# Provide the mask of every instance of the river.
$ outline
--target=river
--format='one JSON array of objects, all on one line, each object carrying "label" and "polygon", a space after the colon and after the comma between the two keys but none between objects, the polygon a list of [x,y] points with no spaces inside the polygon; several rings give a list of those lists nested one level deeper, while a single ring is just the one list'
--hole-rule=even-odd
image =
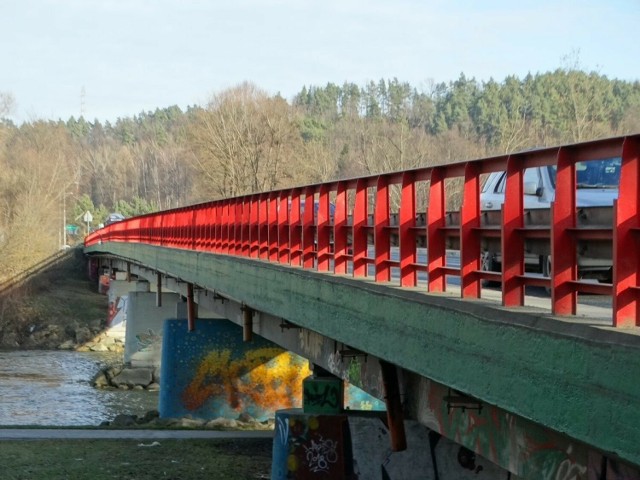
[{"label": "river", "polygon": [[112,419],[121,413],[141,415],[150,410],[157,409],[158,393],[143,391],[101,390],[91,387],[91,380],[102,366],[113,361],[115,357],[104,354],[61,351],[0,351],[0,425],[79,426],[84,425],[97,426],[103,421]]}]

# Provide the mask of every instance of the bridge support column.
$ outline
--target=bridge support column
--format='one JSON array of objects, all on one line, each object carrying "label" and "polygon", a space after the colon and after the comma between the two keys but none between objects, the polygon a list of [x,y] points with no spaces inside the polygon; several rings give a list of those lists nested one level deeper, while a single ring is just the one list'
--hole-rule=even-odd
[{"label": "bridge support column", "polygon": [[448,479],[465,480],[519,478],[496,466],[486,459],[414,421],[403,421],[407,439],[407,450],[402,452],[390,452],[389,446],[391,433],[383,421],[384,413],[348,411],[338,415],[309,414],[299,409],[277,411],[272,456],[272,480],[319,478],[329,478],[336,480],[364,479],[369,480],[401,480]]},{"label": "bridge support column", "polygon": [[395,452],[406,450],[407,444],[404,426],[404,417],[400,393],[397,370],[397,366],[381,360],[380,363],[382,379],[384,386],[388,423],[391,435],[391,449]]},{"label": "bridge support column", "polygon": [[160,416],[164,418],[176,418],[190,415],[194,418],[212,420],[220,417],[236,419],[242,414],[263,421],[274,418],[276,409],[300,407],[302,395],[302,381],[310,372],[306,360],[255,334],[251,343],[243,341],[243,328],[225,319],[194,319],[194,331],[189,331],[187,319],[185,314],[181,319],[167,320],[164,324],[162,355],[162,370],[159,406]]},{"label": "bridge support column", "polygon": [[106,326],[106,331],[108,336],[116,338],[124,342],[126,334],[127,314],[127,309],[129,294],[138,288],[137,282],[127,280],[126,272],[119,272],[111,273],[111,268],[105,269],[104,266],[99,278],[99,291],[106,294],[108,298],[108,310]]},{"label": "bridge support column", "polygon": [[342,413],[344,400],[344,381],[328,372],[320,367],[314,365],[313,370],[313,374],[303,380],[303,410],[305,414],[324,414],[326,415]]},{"label": "bridge support column", "polygon": [[136,292],[129,292],[128,299],[124,359],[124,363],[134,368],[139,367],[159,367],[161,362],[162,328],[164,320],[176,317],[178,306],[182,304],[178,294],[172,293],[163,293],[164,306],[156,307],[156,294],[149,292],[149,282],[138,282]]}]

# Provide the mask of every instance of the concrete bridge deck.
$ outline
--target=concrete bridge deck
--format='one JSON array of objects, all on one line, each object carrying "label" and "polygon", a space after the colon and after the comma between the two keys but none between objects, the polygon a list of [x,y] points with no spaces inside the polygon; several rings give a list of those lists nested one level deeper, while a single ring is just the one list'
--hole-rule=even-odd
[{"label": "concrete bridge deck", "polygon": [[[429,294],[418,288],[399,288],[386,284],[245,258],[134,243],[110,242],[86,247],[86,254],[110,257],[124,269],[127,264],[139,274],[159,272],[174,279],[176,289],[189,282],[199,289],[199,299],[223,298],[230,301],[221,307],[229,313],[232,306],[248,306],[259,313],[260,319],[254,327],[256,332],[300,354],[380,397],[379,377],[360,375],[364,371],[372,372],[376,361],[386,361],[423,380],[435,382],[487,405],[564,435],[631,463],[640,465],[640,451],[637,447],[638,438],[640,386],[634,379],[640,378],[640,338],[638,328],[612,328],[604,307],[583,306],[581,316],[553,317],[540,307],[505,308],[490,299],[460,301],[453,293]],[[405,392],[410,415],[426,424],[434,423],[423,410],[425,402],[434,402],[434,398],[426,399],[417,380],[412,391]],[[351,377],[349,364],[338,365],[337,350],[361,353],[369,364]],[[284,321],[301,330],[278,328]],[[444,399],[439,397],[440,406],[430,405],[430,409],[446,408]],[[546,301],[527,297],[528,304]],[[316,334],[324,338],[324,343],[314,340]],[[269,318],[276,322],[269,328]]]}]

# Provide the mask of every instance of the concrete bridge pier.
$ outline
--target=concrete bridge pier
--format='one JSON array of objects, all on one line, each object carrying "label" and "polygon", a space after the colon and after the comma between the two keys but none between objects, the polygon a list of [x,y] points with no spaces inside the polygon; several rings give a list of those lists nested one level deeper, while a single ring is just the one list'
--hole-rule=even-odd
[{"label": "concrete bridge pier", "polygon": [[106,334],[124,343],[126,335],[128,301],[130,292],[135,291],[139,288],[137,280],[130,277],[126,272],[114,271],[110,268],[103,267],[102,272],[98,278],[100,292],[106,294],[108,298],[108,310],[106,326]]},{"label": "concrete bridge pier", "polygon": [[149,282],[139,280],[136,284],[136,290],[128,293],[124,361],[125,365],[135,368],[145,367],[150,368],[160,367],[161,361],[161,355],[163,324],[166,319],[179,317],[184,304],[177,293],[162,292],[163,301],[161,306],[156,305],[156,294],[151,292]]},{"label": "concrete bridge pier", "polygon": [[273,418],[276,410],[300,406],[301,400],[302,380],[310,374],[307,360],[257,335],[252,335],[251,341],[243,341],[243,328],[225,319],[217,318],[196,318],[190,326],[186,310],[180,318],[164,321],[162,352],[162,368],[159,406],[160,416],[164,418],[177,418],[189,415],[195,419],[214,420],[220,418],[266,421]]},{"label": "concrete bridge pier", "polygon": [[319,478],[330,478],[334,480],[414,480],[519,479],[512,474],[466,448],[446,438],[415,421],[405,421],[394,365],[386,364],[387,371],[384,376],[386,402],[388,411],[360,411],[344,408],[344,381],[320,367],[314,366],[313,374],[303,380],[303,408],[277,411],[272,458],[272,480]]}]

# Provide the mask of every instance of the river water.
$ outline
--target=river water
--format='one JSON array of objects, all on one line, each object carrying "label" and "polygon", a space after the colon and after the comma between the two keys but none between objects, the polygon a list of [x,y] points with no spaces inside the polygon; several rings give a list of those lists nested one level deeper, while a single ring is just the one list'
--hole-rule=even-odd
[{"label": "river water", "polygon": [[150,410],[157,409],[158,392],[110,390],[101,390],[91,387],[91,380],[101,367],[116,360],[115,356],[107,354],[61,351],[0,351],[0,425],[78,426],[83,425],[98,426],[103,420],[111,420],[120,413],[141,415]]}]

